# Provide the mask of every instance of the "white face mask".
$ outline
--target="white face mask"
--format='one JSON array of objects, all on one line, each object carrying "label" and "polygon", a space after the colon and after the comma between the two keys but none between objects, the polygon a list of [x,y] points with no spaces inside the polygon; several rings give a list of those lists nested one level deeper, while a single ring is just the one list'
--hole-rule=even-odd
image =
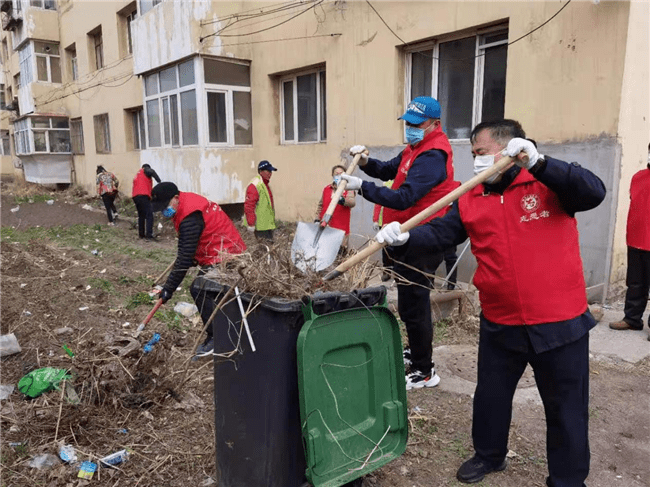
[{"label": "white face mask", "polygon": [[[493,166],[495,161],[495,155],[477,155],[474,159],[474,174],[477,175],[487,170]],[[498,178],[500,174],[496,173],[485,181],[484,183],[491,184]]]}]

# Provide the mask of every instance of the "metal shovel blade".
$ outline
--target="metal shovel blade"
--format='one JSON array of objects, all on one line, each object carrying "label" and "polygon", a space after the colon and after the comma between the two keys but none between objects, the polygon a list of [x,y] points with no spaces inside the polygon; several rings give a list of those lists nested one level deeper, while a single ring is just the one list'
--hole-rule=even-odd
[{"label": "metal shovel blade", "polygon": [[336,257],[345,236],[345,231],[329,227],[325,227],[316,245],[314,245],[315,236],[321,227],[318,223],[312,223],[298,222],[296,232],[291,249],[291,259],[298,269],[305,273],[309,269],[315,271],[319,271],[327,268],[333,263]]}]

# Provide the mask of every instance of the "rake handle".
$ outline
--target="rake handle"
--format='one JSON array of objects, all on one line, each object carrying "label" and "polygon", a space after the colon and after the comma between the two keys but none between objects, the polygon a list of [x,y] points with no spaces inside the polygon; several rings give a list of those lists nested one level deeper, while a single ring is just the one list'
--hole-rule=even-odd
[{"label": "rake handle", "polygon": [[[407,232],[414,228],[427,218],[441,210],[458,199],[463,195],[492,176],[505,170],[513,163],[514,159],[508,156],[502,158],[490,168],[469,180],[402,224],[401,223],[400,229],[402,233]],[[386,243],[379,243],[374,240],[371,244],[363,250],[342,263],[324,277],[322,281],[328,281],[340,276],[352,267],[376,252],[386,246]]]}]

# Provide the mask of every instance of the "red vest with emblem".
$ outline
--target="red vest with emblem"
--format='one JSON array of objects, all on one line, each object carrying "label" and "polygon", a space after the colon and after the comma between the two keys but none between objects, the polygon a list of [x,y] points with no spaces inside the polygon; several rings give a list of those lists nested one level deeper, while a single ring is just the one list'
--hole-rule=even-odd
[{"label": "red vest with emblem", "polygon": [[182,220],[195,211],[201,211],[205,225],[194,257],[199,265],[214,265],[222,261],[221,253],[239,254],[246,250],[246,246],[232,222],[218,205],[195,193],[180,192],[177,211],[173,218],[173,222],[177,233]]},{"label": "red vest with emblem", "polygon": [[[350,228],[351,208],[337,204],[328,225],[333,228],[340,229],[344,231],[347,236],[350,232]],[[323,190],[321,211],[319,217],[321,220],[331,201],[332,196],[336,190],[331,187],[331,185],[327,185]],[[347,196],[347,191],[344,191],[343,197]]]},{"label": "red vest with emblem", "polygon": [[472,251],[479,264],[474,278],[484,316],[492,322],[507,325],[531,325],[561,321],[575,318],[587,310],[586,293],[576,220],[563,210],[555,193],[523,169],[502,195],[494,193],[483,194],[483,186],[479,185],[459,199],[460,217],[471,241]]},{"label": "red vest with emblem", "polygon": [[132,197],[140,195],[145,195],[151,197],[152,190],[153,184],[151,178],[147,177],[144,172],[144,169],[141,168],[134,178],[133,182],[132,193]]},{"label": "red vest with emblem", "polygon": [[627,246],[642,250],[650,251],[650,169],[645,169],[636,173],[632,179],[630,189],[630,205],[627,222]]},{"label": "red vest with emblem", "polygon": [[[447,155],[446,168],[447,179],[434,187],[411,207],[404,210],[397,210],[384,207],[383,220],[383,225],[395,221],[403,223],[441,198],[458,187],[460,183],[454,181],[453,158],[453,153],[447,137],[439,126],[414,147],[408,145],[402,153],[401,161],[391,189],[396,190],[404,183],[414,160],[423,152],[436,149],[444,151]],[[447,213],[450,207],[446,207],[422,222],[422,224],[436,217],[442,216]]]}]

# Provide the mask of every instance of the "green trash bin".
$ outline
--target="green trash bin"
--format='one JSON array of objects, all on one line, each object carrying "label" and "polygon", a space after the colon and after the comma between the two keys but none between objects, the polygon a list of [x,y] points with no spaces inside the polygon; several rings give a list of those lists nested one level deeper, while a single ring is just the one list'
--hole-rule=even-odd
[{"label": "green trash bin", "polygon": [[[364,315],[370,320],[379,314],[386,319],[387,308],[377,305],[385,302],[385,287],[377,287],[346,293],[318,293],[300,300],[264,298],[247,318],[256,350],[252,351],[246,334],[241,327],[241,315],[237,302],[233,301],[218,312],[213,324],[215,350],[214,365],[215,407],[215,434],[217,473],[217,486],[223,487],[309,487],[308,476],[318,487],[319,477],[311,475],[306,459],[301,422],[302,393],[299,389],[299,375],[297,346],[299,334],[311,317],[343,316],[337,312],[359,310],[358,316]],[[205,299],[204,305],[213,306],[229,288],[209,278],[199,277],[193,283],[192,294],[204,293]],[[403,434],[405,447],[406,429],[406,405],[403,366],[398,331],[396,340],[391,334],[392,348],[399,347],[399,354],[394,349],[390,359],[401,372],[402,408],[390,417],[396,418],[403,412]],[[343,485],[378,467],[380,462],[373,456],[367,468],[358,470],[356,477],[348,473],[326,484],[331,487]],[[244,293],[241,297],[246,310],[253,296]],[[222,356],[236,349],[237,353],[229,357]],[[376,408],[385,414],[383,403]],[[383,325],[380,333],[387,333]],[[357,481],[349,484],[357,486]],[[398,423],[399,419],[390,419]]]}]

